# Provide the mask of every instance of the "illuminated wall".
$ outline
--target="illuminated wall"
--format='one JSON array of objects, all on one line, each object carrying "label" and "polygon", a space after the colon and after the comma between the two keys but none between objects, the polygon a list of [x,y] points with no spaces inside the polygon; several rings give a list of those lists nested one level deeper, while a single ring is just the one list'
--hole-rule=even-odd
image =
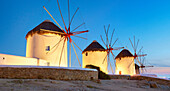
[{"label": "illuminated wall", "polygon": [[[27,41],[26,57],[28,57],[39,58],[47,61],[48,63],[49,61],[49,66],[59,66],[59,62],[61,62],[60,64],[60,66],[66,67],[68,66],[67,63],[68,63],[67,60],[67,40],[65,41],[65,45],[64,43],[64,39],[58,44],[57,44],[60,40],[61,38],[65,38],[60,36],[61,35],[49,34],[51,33],[41,35],[36,33],[31,36],[31,35],[28,36]],[[62,55],[61,54],[63,46],[64,45],[64,49]],[[61,57],[61,61],[60,60],[60,55]]]},{"label": "illuminated wall", "polygon": [[43,66],[47,66],[47,64],[48,66],[47,61],[41,59],[31,58],[24,57],[11,55],[1,54],[0,55],[0,65],[28,65]]},{"label": "illuminated wall", "polygon": [[83,58],[82,62],[83,66],[84,69],[86,65],[92,65],[100,67],[100,70],[106,73],[107,74],[108,74],[107,65],[107,58],[106,58],[104,63],[102,64],[103,61],[107,54],[107,52],[101,51],[88,51],[83,53],[83,57],[81,58]]},{"label": "illuminated wall", "polygon": [[121,73],[123,75],[134,75],[135,73],[135,68],[134,57],[124,57],[120,58],[117,58],[116,61],[116,69],[115,74],[120,74]]}]

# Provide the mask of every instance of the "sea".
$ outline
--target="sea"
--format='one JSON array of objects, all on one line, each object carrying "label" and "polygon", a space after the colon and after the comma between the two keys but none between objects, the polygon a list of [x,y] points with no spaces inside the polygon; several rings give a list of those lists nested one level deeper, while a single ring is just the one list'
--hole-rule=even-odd
[{"label": "sea", "polygon": [[153,74],[157,75],[158,79],[159,78],[169,79],[170,81],[170,67],[150,67],[152,68],[147,68],[145,72],[145,74]]},{"label": "sea", "polygon": [[170,74],[157,74],[156,73],[157,77],[166,79],[170,80]]}]

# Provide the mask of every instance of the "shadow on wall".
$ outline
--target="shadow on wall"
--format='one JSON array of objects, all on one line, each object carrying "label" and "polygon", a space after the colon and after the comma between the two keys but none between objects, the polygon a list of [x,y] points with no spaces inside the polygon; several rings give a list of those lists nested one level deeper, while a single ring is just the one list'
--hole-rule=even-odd
[{"label": "shadow on wall", "polygon": [[110,76],[100,70],[100,67],[92,65],[86,65],[85,69],[86,68],[94,69],[98,70],[98,78],[101,79],[108,79],[106,80],[111,79]]}]

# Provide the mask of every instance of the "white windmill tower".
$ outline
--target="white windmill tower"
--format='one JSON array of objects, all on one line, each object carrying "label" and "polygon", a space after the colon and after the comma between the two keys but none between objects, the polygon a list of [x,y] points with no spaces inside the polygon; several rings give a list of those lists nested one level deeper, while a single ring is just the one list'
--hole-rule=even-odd
[{"label": "white windmill tower", "polygon": [[[27,33],[26,37],[27,41],[26,56],[26,57],[37,58],[42,59],[47,61],[49,66],[59,66],[67,67],[68,63],[67,62],[67,42],[64,41],[64,34],[62,30],[52,22],[48,20],[46,20],[40,24],[33,29]],[[63,45],[65,45],[64,50],[63,48],[64,52],[63,55],[60,55],[60,54],[62,51]],[[59,63],[60,57],[62,61],[61,61],[60,65]],[[61,43],[60,44],[60,45],[57,44]]]},{"label": "white windmill tower", "polygon": [[127,49],[123,49],[115,58],[116,61],[116,65],[115,74],[124,75],[132,75],[136,74],[135,71],[135,66],[134,57],[132,53],[128,50]]},{"label": "white windmill tower", "polygon": [[106,62],[102,64],[103,60],[103,59],[107,54],[107,52],[103,46],[99,44],[95,39],[87,48],[83,50],[82,54],[83,58],[82,56],[83,69],[84,68],[88,65],[92,65],[100,67],[100,70],[106,73],[107,74],[108,73],[107,66],[107,60],[106,58]]}]

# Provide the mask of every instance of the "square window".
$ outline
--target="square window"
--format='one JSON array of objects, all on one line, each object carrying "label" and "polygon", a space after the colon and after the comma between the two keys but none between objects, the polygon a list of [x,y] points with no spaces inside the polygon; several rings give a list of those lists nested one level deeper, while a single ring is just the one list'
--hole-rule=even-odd
[{"label": "square window", "polygon": [[46,46],[46,51],[50,51],[50,46]]}]

